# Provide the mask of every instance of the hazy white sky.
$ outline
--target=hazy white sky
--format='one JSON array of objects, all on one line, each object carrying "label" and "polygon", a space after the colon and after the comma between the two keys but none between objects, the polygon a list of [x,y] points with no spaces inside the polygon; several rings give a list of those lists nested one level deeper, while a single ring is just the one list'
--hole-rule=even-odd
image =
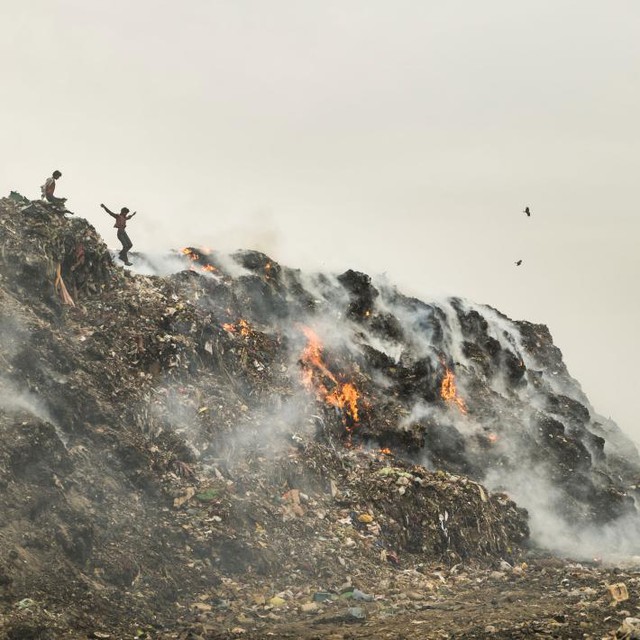
[{"label": "hazy white sky", "polygon": [[[68,196],[70,209],[92,221],[111,246],[117,246],[112,221],[97,205],[139,210],[129,229],[136,250],[159,250],[199,244],[222,249],[258,248],[288,266],[383,273],[410,293],[426,298],[445,292],[495,306],[511,317],[547,323],[569,367],[597,408],[640,442],[640,342],[636,333],[640,323],[637,184],[640,171],[640,2],[636,0],[243,0],[5,0],[0,3],[0,87],[0,184],[3,196],[13,189],[35,199],[44,180],[56,167],[63,172],[57,193]],[[528,204],[534,213],[529,220],[521,211]]]}]

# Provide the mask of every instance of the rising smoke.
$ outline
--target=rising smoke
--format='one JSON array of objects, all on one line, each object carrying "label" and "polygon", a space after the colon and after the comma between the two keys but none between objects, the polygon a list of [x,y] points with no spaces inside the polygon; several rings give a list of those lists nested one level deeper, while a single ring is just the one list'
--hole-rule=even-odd
[{"label": "rising smoke", "polygon": [[20,322],[17,314],[10,312],[8,303],[0,317],[0,361],[3,365],[4,374],[0,376],[0,411],[13,415],[26,414],[51,425],[60,442],[66,449],[68,442],[68,438],[58,423],[52,416],[50,410],[36,392],[18,385],[11,379],[10,374],[12,367],[10,363],[21,351],[29,339],[30,333],[24,323]]},{"label": "rising smoke", "polygon": [[[418,459],[428,467],[464,471],[495,491],[504,491],[529,511],[533,542],[543,547],[582,558],[601,557],[620,551],[630,554],[640,553],[640,521],[629,492],[617,513],[606,505],[608,491],[627,492],[629,478],[621,479],[619,461],[637,465],[638,455],[614,424],[603,425],[576,381],[570,377],[545,327],[515,322],[491,308],[454,297],[425,302],[404,296],[383,279],[372,282],[361,274],[337,277],[284,270],[274,269],[277,311],[266,300],[247,312],[248,325],[279,335],[289,354],[282,366],[290,382],[289,392],[252,412],[244,403],[233,433],[226,434],[224,445],[217,444],[215,456],[259,445],[265,450],[275,442],[285,443],[293,434],[317,429],[317,403],[332,404],[326,420],[342,412],[344,426],[357,436],[359,428],[347,401],[336,401],[336,395],[346,381],[362,381],[364,389],[357,388],[357,405],[364,420],[376,421],[376,403],[395,402],[395,432],[423,432],[424,444]],[[205,461],[210,447],[206,434],[197,429],[198,406],[184,406],[171,389],[165,393],[170,425],[191,442],[195,454]],[[205,276],[219,279],[221,274],[251,281],[255,270],[245,259],[215,254],[218,273]],[[319,339],[322,364],[305,373],[301,358],[310,335],[305,326]],[[449,376],[449,397],[443,397],[442,381]],[[375,438],[375,424],[369,424],[367,439]],[[238,388],[239,399],[250,393],[248,388]],[[172,260],[162,266],[163,271],[172,267]],[[408,455],[398,446],[396,455]],[[408,381],[399,374],[409,372]]]}]

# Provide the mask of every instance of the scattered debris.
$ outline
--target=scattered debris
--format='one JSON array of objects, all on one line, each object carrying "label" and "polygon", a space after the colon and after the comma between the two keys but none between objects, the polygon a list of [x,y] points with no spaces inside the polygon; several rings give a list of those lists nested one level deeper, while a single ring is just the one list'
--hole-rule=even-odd
[{"label": "scattered debris", "polygon": [[629,594],[626,585],[623,583],[616,583],[608,586],[608,591],[612,599],[612,605],[616,605],[629,599]]},{"label": "scattered debris", "polygon": [[[633,510],[624,484],[640,467],[604,455],[604,439],[619,433],[596,425],[585,398],[560,395],[550,386],[551,376],[565,390],[574,388],[548,331],[540,325],[511,323],[518,342],[493,331],[481,313],[454,299],[446,310],[374,286],[369,277],[350,270],[338,278],[321,277],[306,289],[300,275],[253,251],[226,258],[203,251],[185,253],[185,270],[165,278],[133,274],[116,265],[95,230],[82,218],[67,219],[15,194],[0,201],[0,327],[3,397],[21,399],[0,408],[0,587],[0,636],[41,637],[43,628],[60,638],[79,625],[85,638],[280,637],[300,622],[304,638],[348,623],[391,633],[425,623],[461,636],[472,628],[523,638],[558,628],[613,634],[619,625],[601,589],[605,582],[614,601],[637,607],[638,576],[593,565],[576,568],[533,553],[530,546],[527,513],[504,493],[491,492],[479,483],[487,470],[511,464],[501,444],[514,441],[532,459],[554,462],[557,486],[572,517],[607,522]],[[322,334],[321,314],[328,310],[354,333],[346,346]],[[414,347],[410,324],[389,310],[398,309],[433,340],[428,354]],[[463,362],[453,359],[447,348],[452,324],[460,325]],[[523,422],[521,389],[539,392],[539,407]],[[320,340],[312,354],[300,318]],[[496,393],[490,384],[495,380],[511,389],[509,397]],[[497,606],[507,609],[511,624],[496,621]],[[424,417],[411,413],[415,406],[430,406]],[[465,436],[455,427],[465,420]]]}]

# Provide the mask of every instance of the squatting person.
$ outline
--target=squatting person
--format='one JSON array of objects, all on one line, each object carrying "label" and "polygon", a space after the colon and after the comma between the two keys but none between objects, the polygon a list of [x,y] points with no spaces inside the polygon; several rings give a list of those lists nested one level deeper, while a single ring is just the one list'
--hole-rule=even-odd
[{"label": "squatting person", "polygon": [[126,231],[126,224],[137,212],[129,214],[129,209],[125,207],[122,208],[120,214],[116,214],[111,211],[103,204],[99,205],[110,215],[115,219],[114,227],[117,228],[117,236],[122,245],[122,249],[119,254],[119,258],[128,266],[132,264],[128,259],[128,252],[132,247],[133,245]]},{"label": "squatting person", "polygon": [[58,206],[64,206],[66,202],[66,198],[60,198],[54,195],[56,186],[56,182],[62,175],[59,170],[55,170],[51,177],[49,177],[41,187],[42,197],[44,199],[50,203]]}]

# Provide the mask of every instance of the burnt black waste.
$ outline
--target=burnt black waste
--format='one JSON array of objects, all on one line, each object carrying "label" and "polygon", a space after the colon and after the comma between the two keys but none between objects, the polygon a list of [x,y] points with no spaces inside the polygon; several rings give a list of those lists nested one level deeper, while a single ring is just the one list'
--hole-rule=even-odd
[{"label": "burnt black waste", "polygon": [[[391,284],[352,270],[337,275],[307,273],[281,265],[260,252],[245,250],[229,255],[191,247],[166,257],[165,263],[182,266],[169,275],[153,275],[154,262],[137,255],[133,271],[118,266],[95,229],[78,214],[72,219],[15,193],[0,201],[0,393],[0,580],[9,603],[39,598],[50,607],[70,605],[117,626],[124,620],[153,619],[213,588],[210,604],[243,575],[255,586],[287,579],[287,586],[339,584],[344,570],[382,580],[384,572],[430,563],[516,561],[528,546],[576,544],[584,533],[585,554],[605,535],[637,531],[636,495],[640,466],[637,450],[613,422],[599,416],[565,366],[547,326],[511,320],[493,308],[457,298],[423,301],[405,295]],[[11,624],[22,624],[22,610],[11,606]],[[626,536],[630,554],[637,536]]]}]

